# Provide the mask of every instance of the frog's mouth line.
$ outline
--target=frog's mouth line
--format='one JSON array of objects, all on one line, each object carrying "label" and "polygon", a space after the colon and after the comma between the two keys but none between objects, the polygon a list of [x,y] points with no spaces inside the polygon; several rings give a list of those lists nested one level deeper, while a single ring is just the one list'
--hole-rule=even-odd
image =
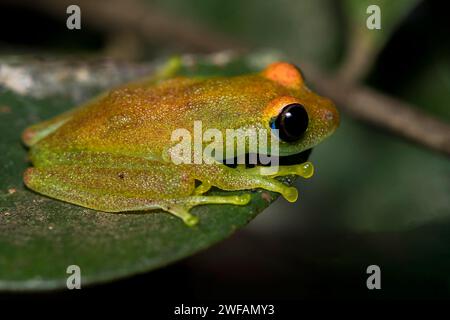
[{"label": "frog's mouth line", "polygon": [[[286,156],[272,157],[272,163],[277,163],[274,161],[278,160],[278,165],[283,166],[290,165],[299,164],[303,163],[307,161],[313,149],[311,148],[296,154]],[[250,158],[250,154],[246,154],[245,163],[246,167],[264,166],[268,166],[271,164],[263,164],[259,162],[259,157],[253,157],[258,160],[258,164],[251,163]],[[225,160],[222,162],[229,167],[234,168],[237,166],[237,158],[233,158],[233,160],[228,162]]]}]

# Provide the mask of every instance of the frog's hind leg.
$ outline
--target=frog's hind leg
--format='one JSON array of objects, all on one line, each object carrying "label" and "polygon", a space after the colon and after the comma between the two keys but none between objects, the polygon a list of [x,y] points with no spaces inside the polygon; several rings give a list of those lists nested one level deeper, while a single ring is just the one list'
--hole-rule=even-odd
[{"label": "frog's hind leg", "polygon": [[212,196],[194,195],[195,180],[181,171],[170,170],[165,165],[152,167],[151,173],[147,170],[132,170],[124,171],[120,169],[72,167],[60,166],[46,169],[40,168],[28,168],[24,175],[24,181],[27,187],[37,192],[53,198],[100,211],[111,212],[141,211],[159,209],[169,212],[180,218],[188,225],[192,226],[198,222],[198,218],[189,212],[194,206],[206,204],[225,204],[244,205],[248,203],[251,195],[234,196]]},{"label": "frog's hind leg", "polygon": [[65,113],[61,115],[47,121],[41,122],[31,126],[25,129],[25,130],[22,134],[22,140],[26,146],[30,147],[50,134],[59,128],[73,116]]},{"label": "frog's hind leg", "polygon": [[101,94],[96,97],[92,99],[80,106],[71,110],[65,112],[50,119],[33,125],[25,129],[22,135],[22,140],[27,147],[32,146],[41,140],[55,131],[67,122],[73,118],[73,116],[85,110],[90,106],[105,96],[105,94]]},{"label": "frog's hind leg", "polygon": [[24,182],[27,187],[46,196],[96,210],[108,212],[119,212],[161,209],[171,212],[187,222],[193,217],[188,213],[181,210],[171,209],[171,205],[176,204],[173,199],[188,197],[194,191],[195,183],[187,174],[180,171],[169,171],[165,166],[156,166],[150,170],[126,170],[106,168],[93,168],[58,166],[50,168],[28,168],[24,175]]},{"label": "frog's hind leg", "polygon": [[192,226],[198,223],[198,217],[194,216],[188,212],[194,207],[199,205],[212,204],[224,204],[241,205],[245,205],[249,203],[251,199],[251,194],[242,194],[244,195],[220,196],[192,196],[180,199],[169,201],[167,205],[164,203],[162,209],[171,213],[181,218],[187,225]]}]

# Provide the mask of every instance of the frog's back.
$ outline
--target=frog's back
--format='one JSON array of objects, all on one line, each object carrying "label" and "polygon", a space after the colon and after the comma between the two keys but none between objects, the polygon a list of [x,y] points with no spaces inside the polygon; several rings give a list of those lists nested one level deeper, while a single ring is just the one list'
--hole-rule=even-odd
[{"label": "frog's back", "polygon": [[[238,105],[248,106],[249,115],[256,112],[249,107],[259,108],[253,96],[258,95],[262,105],[279,93],[270,82],[256,76],[244,76],[234,78],[200,79],[178,78],[170,79],[154,85],[123,86],[96,100],[75,114],[57,130],[41,141],[41,144],[71,150],[86,150],[100,152],[104,151],[109,152],[119,151],[128,155],[139,155],[144,154],[151,158],[158,158],[169,143],[173,130],[180,128],[191,128],[194,120],[199,120],[211,125],[218,127],[231,118],[236,119],[242,118],[243,109],[234,107]],[[255,87],[255,80],[261,80],[260,84]]]}]

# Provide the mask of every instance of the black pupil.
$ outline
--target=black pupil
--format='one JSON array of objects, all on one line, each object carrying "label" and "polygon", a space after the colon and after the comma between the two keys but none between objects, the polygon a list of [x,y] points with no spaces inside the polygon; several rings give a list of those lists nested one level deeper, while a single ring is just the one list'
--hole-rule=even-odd
[{"label": "black pupil", "polygon": [[295,103],[287,106],[283,108],[283,109],[276,119],[275,124],[276,128],[279,129],[279,133],[280,137],[283,141],[292,142],[300,139],[307,129],[308,125],[309,119],[308,115],[304,107],[301,104]]}]

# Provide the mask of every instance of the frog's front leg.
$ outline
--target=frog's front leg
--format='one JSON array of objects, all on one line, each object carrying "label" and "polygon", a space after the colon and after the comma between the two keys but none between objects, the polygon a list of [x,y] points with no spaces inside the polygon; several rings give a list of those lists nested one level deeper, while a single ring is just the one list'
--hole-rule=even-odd
[{"label": "frog's front leg", "polygon": [[243,190],[260,188],[279,193],[287,200],[294,203],[298,197],[298,192],[296,188],[287,185],[275,179],[275,177],[291,175],[296,175],[306,178],[310,178],[313,174],[313,166],[309,161],[301,164],[286,166],[279,166],[279,168],[258,166],[253,168],[248,169],[242,166],[235,168],[231,168],[221,164],[214,164],[195,168],[194,176],[203,183],[200,188],[205,184],[214,186],[224,190]]},{"label": "frog's front leg", "polygon": [[285,166],[280,166],[277,168],[272,167],[258,166],[250,169],[246,169],[247,173],[271,177],[275,177],[291,175],[295,175],[300,176],[304,178],[309,178],[313,176],[314,172],[314,168],[311,162],[305,162],[305,163],[293,165]]}]

